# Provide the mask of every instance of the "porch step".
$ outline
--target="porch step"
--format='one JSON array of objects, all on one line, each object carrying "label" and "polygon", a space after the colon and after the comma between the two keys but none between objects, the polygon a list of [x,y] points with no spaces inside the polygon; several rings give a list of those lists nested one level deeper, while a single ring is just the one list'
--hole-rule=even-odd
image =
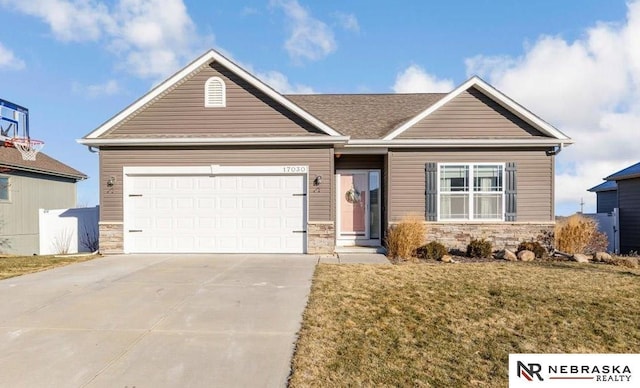
[{"label": "porch step", "polygon": [[377,253],[382,254],[386,253],[386,249],[381,246],[374,247],[366,246],[336,246],[335,251],[338,255],[343,254],[349,254],[353,253],[360,254],[373,254]]}]

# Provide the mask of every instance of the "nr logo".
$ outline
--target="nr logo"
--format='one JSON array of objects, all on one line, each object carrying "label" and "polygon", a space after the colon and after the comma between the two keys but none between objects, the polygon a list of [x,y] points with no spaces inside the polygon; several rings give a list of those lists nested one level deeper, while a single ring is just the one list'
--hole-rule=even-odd
[{"label": "nr logo", "polygon": [[544,381],[540,374],[542,367],[539,363],[529,363],[525,364],[520,361],[517,361],[517,376],[521,378],[523,377],[529,381],[533,381],[534,375],[540,381]]}]

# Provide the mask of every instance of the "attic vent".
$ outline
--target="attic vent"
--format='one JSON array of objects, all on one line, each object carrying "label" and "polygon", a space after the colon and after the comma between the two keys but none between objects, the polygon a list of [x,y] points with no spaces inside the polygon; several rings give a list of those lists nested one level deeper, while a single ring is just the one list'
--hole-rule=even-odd
[{"label": "attic vent", "polygon": [[218,77],[211,77],[206,81],[205,86],[205,107],[226,107],[226,93],[224,81]]}]

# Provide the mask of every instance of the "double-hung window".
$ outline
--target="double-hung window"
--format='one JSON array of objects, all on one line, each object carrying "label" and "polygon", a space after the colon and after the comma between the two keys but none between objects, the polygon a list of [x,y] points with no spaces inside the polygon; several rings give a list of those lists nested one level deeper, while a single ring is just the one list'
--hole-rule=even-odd
[{"label": "double-hung window", "polygon": [[438,173],[439,177],[438,182],[438,219],[443,220],[504,220],[504,199],[505,195],[504,182],[504,164],[494,163],[460,163],[450,164],[439,164]]}]

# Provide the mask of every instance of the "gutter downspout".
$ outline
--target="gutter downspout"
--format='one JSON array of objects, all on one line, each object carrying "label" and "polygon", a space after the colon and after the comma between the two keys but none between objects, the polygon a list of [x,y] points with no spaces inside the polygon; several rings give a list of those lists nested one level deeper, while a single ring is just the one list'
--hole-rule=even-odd
[{"label": "gutter downspout", "polygon": [[546,155],[549,156],[553,156],[557,155],[562,151],[564,147],[564,143],[559,143],[559,146],[555,147],[553,150],[547,151],[546,150]]}]

